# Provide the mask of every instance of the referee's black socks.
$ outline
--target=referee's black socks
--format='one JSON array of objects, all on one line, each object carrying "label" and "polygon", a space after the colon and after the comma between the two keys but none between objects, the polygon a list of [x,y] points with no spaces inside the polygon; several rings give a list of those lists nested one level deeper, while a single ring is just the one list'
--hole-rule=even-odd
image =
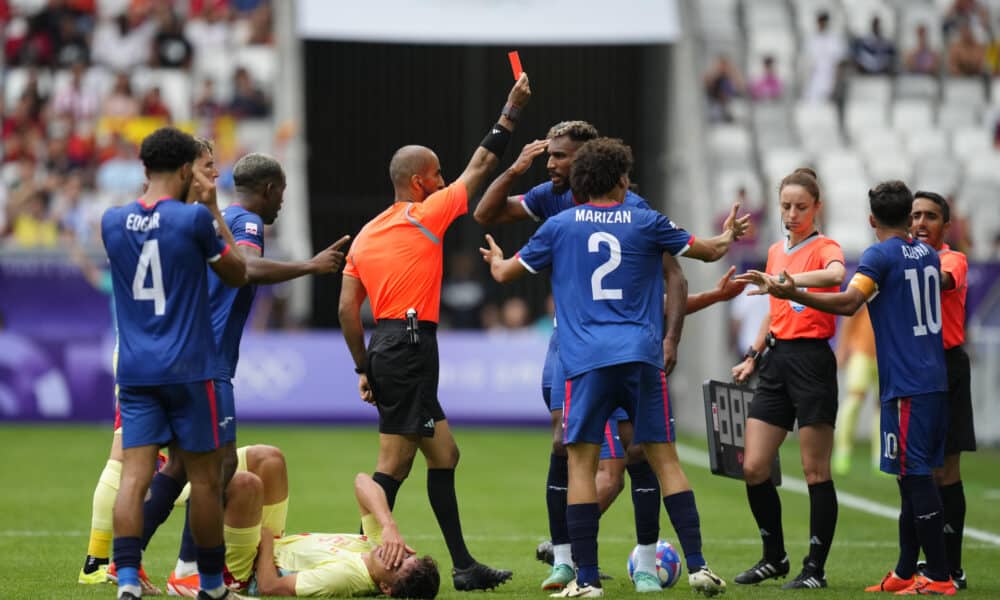
[{"label": "referee's black socks", "polygon": [[398,491],[402,484],[402,482],[394,479],[385,473],[375,471],[372,478],[376,483],[382,487],[385,493],[390,511],[393,510]]},{"label": "referee's black socks", "polygon": [[966,510],[966,501],[962,481],[939,487],[944,513],[944,524],[943,528],[945,547],[949,567],[953,575],[958,574],[962,567],[962,544]]},{"label": "referee's black socks", "polygon": [[436,517],[450,553],[453,565],[457,569],[464,569],[473,565],[474,561],[467,548],[463,537],[459,515],[455,490],[455,469],[439,469],[429,468],[427,472],[427,485],[428,497],[433,511]]},{"label": "referee's black socks", "polygon": [[754,485],[746,484],[746,492],[751,511],[759,528],[763,546],[763,558],[774,564],[778,564],[786,557],[783,535],[781,502],[777,490],[770,478],[761,483]]},{"label": "referee's black socks", "polygon": [[809,560],[823,573],[833,539],[838,515],[838,503],[833,480],[829,480],[808,486],[810,502],[810,531]]}]

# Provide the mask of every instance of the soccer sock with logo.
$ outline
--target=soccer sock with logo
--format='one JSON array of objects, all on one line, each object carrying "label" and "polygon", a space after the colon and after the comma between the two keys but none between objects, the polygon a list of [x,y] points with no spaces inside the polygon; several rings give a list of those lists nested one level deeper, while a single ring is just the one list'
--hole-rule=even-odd
[{"label": "soccer sock with logo", "polygon": [[134,587],[140,586],[139,575],[139,570],[141,563],[141,539],[137,537],[115,537],[114,542],[114,560],[117,572],[119,591],[127,587],[129,592]]},{"label": "soccer sock with logo", "polygon": [[226,547],[224,543],[214,547],[197,547],[197,563],[201,589],[214,598],[220,597],[225,590],[223,576],[223,570],[225,563]]},{"label": "soccer sock with logo", "polygon": [[431,506],[446,542],[454,567],[458,569],[464,569],[469,567],[475,562],[468,550],[463,537],[455,490],[455,469],[428,469],[427,482],[427,491]]},{"label": "soccer sock with logo", "polygon": [[390,511],[393,510],[398,491],[403,483],[395,479],[384,473],[376,471],[371,478],[382,487],[385,493]]},{"label": "soccer sock with logo", "polygon": [[600,513],[599,504],[595,503],[567,504],[566,517],[572,548],[573,556],[577,564],[577,582],[579,586],[588,585],[595,587],[600,587],[598,564],[598,536]]},{"label": "soccer sock with logo", "polygon": [[944,518],[941,497],[930,475],[907,475],[902,478],[903,485],[907,488],[912,506],[917,536],[927,561],[925,573],[929,578],[938,581],[946,581],[950,576],[945,548],[943,530]]},{"label": "soccer sock with logo", "polygon": [[772,481],[768,479],[757,485],[746,484],[747,496],[751,510],[759,529],[763,545],[763,558],[769,562],[776,564],[783,560],[786,555],[783,536],[782,519],[782,510],[780,498]]},{"label": "soccer sock with logo", "polygon": [[99,565],[107,563],[110,556],[113,534],[113,509],[120,483],[122,462],[109,459],[101,473],[93,494],[91,531],[88,546],[88,561],[84,568],[85,573],[93,572]]},{"label": "soccer sock with logo", "polygon": [[954,575],[962,569],[962,547],[964,527],[966,512],[966,500],[962,480],[939,488],[944,512],[944,539],[949,568]]},{"label": "soccer sock with logo", "polygon": [[143,528],[142,544],[144,551],[148,546],[151,538],[159,527],[169,516],[174,503],[180,494],[183,487],[181,483],[161,472],[157,472],[152,479],[143,507]]},{"label": "soccer sock with logo", "polygon": [[689,573],[697,570],[706,565],[702,552],[702,541],[700,529],[700,520],[695,501],[695,497],[692,489],[663,497],[663,502],[676,533],[684,554]]},{"label": "soccer sock with logo", "polygon": [[568,465],[568,458],[564,455],[551,454],[546,487],[546,501],[551,541],[554,547],[571,543],[566,517],[567,511]]},{"label": "soccer sock with logo", "polygon": [[637,545],[653,545],[655,555],[655,545],[659,536],[660,490],[657,478],[647,461],[643,460],[639,463],[627,465],[631,483],[631,491],[634,510],[634,517],[636,529]]},{"label": "soccer sock with logo", "polygon": [[901,499],[901,509],[898,524],[900,554],[894,571],[897,576],[903,579],[910,579],[915,573],[920,547],[917,535],[913,510],[908,491],[904,486],[902,480],[897,480]]},{"label": "soccer sock with logo", "polygon": [[822,572],[830,550],[835,531],[838,514],[838,502],[833,480],[813,484],[808,486],[810,503],[810,530],[809,559]]}]

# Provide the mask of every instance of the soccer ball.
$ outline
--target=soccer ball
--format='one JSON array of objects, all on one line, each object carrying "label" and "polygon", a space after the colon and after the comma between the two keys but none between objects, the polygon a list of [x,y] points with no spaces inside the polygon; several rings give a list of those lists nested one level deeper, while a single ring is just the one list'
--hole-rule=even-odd
[{"label": "soccer ball", "polygon": [[[676,584],[680,577],[682,570],[681,562],[678,554],[671,544],[664,540],[658,540],[656,550],[656,574],[660,581],[663,588],[671,587]],[[627,569],[630,580],[633,578],[639,548],[637,545],[631,553],[627,562]]]}]

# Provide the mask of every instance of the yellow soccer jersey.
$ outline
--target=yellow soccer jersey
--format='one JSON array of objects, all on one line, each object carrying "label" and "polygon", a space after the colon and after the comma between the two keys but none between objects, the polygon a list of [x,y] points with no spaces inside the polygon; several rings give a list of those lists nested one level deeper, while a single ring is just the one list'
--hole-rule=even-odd
[{"label": "yellow soccer jersey", "polygon": [[381,541],[381,528],[372,515],[362,517],[362,525],[365,535],[311,533],[286,536],[275,541],[275,562],[283,571],[296,573],[296,596],[302,597],[363,596],[377,595],[379,591],[369,574],[361,555],[373,550]]}]

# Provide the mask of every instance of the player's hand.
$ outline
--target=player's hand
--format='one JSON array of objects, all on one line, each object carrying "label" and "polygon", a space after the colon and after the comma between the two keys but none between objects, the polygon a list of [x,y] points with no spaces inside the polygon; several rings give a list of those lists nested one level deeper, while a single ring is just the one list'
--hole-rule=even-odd
[{"label": "player's hand", "polygon": [[736,270],[736,266],[731,266],[725,274],[717,283],[715,291],[722,301],[730,300],[741,293],[748,283],[733,279]]},{"label": "player's hand", "polygon": [[751,296],[764,295],[772,293],[774,284],[776,283],[776,279],[764,272],[756,270],[750,270],[745,273],[739,275],[734,278],[735,281],[745,284],[753,284],[758,288],[747,293]]},{"label": "player's hand", "polygon": [[480,248],[479,250],[485,262],[492,266],[493,262],[497,260],[503,260],[503,250],[498,246],[493,238],[490,234],[486,234],[485,239],[489,248]]},{"label": "player's hand", "polygon": [[730,214],[727,217],[723,224],[723,228],[724,232],[731,232],[734,241],[739,240],[748,230],[750,223],[750,215],[746,214],[741,217],[737,217],[738,212],[741,205],[739,202],[733,204]]},{"label": "player's hand", "polygon": [[340,272],[343,267],[345,260],[345,253],[339,250],[351,239],[351,235],[346,235],[316,255],[311,260],[313,274],[323,274]]},{"label": "player's hand", "polygon": [[527,73],[523,72],[511,90],[508,97],[508,102],[513,105],[522,108],[528,104],[531,96],[531,92]]},{"label": "player's hand", "polygon": [[755,362],[752,357],[747,357],[740,363],[732,368],[732,375],[735,382],[741,384],[745,383],[753,373],[755,369]]},{"label": "player's hand", "polygon": [[786,299],[791,298],[797,290],[795,281],[787,271],[783,271],[778,277],[771,277],[771,294],[775,297]]},{"label": "player's hand", "polygon": [[364,402],[375,405],[375,401],[372,388],[371,387],[366,374],[359,374],[358,386],[360,397]]},{"label": "player's hand", "polygon": [[676,343],[668,338],[663,339],[664,363],[664,372],[665,376],[669,376],[676,365],[677,361],[677,347]]},{"label": "player's hand", "polygon": [[393,570],[401,566],[404,560],[410,555],[416,552],[406,544],[396,525],[393,524],[388,527],[384,528],[382,532],[382,545],[377,548],[376,555],[384,567],[389,570]]},{"label": "player's hand", "polygon": [[192,187],[195,193],[195,197],[196,201],[210,207],[217,204],[216,186],[213,180],[199,169],[194,169]]},{"label": "player's hand", "polygon": [[544,140],[536,140],[524,146],[520,154],[513,164],[509,167],[509,171],[517,175],[521,175],[529,169],[534,159],[541,154],[547,149],[548,139]]}]

